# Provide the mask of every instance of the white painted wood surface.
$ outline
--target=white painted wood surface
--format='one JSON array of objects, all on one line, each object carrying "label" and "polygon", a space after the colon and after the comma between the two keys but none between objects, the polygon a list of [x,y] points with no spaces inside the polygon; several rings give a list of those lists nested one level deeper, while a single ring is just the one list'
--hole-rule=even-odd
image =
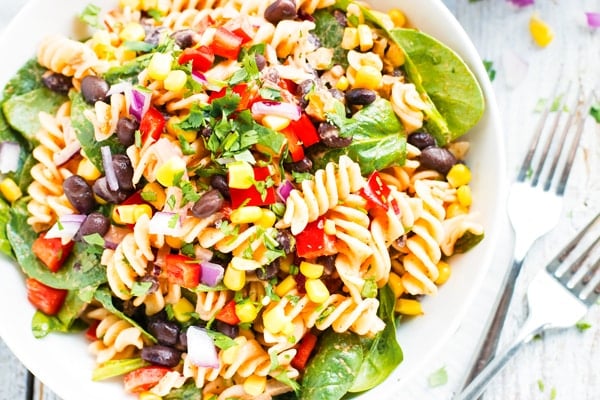
[{"label": "white painted wood surface", "polygon": [[[507,144],[508,174],[514,176],[538,117],[534,112],[539,99],[549,96],[556,81],[580,78],[587,88],[600,87],[600,29],[593,31],[585,25],[584,11],[600,11],[600,0],[537,0],[535,6],[518,9],[503,0],[444,0],[473,40],[483,59],[492,61],[497,73],[493,84],[503,119]],[[526,347],[491,385],[485,396],[485,400],[554,399],[571,400],[595,400],[600,398],[600,307],[595,306],[585,319],[593,326],[583,332],[574,328],[558,333],[552,333]],[[588,120],[581,149],[577,153],[574,175],[569,182],[562,221],[559,226],[536,245],[525,262],[506,324],[500,345],[508,343],[527,313],[524,297],[527,283],[539,268],[545,264],[583,222],[600,210],[600,124]],[[489,315],[511,252],[512,236],[507,222],[505,243],[498,250],[495,264],[463,323],[442,352],[421,371],[420,377],[404,387],[398,398],[416,400],[448,400],[460,386],[469,366],[486,319]],[[26,386],[26,371],[0,340],[0,400],[25,400]],[[546,49],[534,46],[528,31],[528,20],[535,10],[555,31],[555,39]],[[0,11],[0,31],[26,0],[3,1]],[[502,64],[510,56],[522,58],[528,65],[526,73],[515,75]],[[448,382],[440,387],[430,388],[426,377],[440,368],[445,368],[448,374]],[[34,387],[35,399],[60,400],[37,381]]]}]

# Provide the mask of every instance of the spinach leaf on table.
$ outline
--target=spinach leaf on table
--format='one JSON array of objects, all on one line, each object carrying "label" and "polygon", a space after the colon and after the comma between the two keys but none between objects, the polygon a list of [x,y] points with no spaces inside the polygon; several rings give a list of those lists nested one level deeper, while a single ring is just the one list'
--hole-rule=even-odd
[{"label": "spinach leaf on table", "polygon": [[329,10],[323,9],[316,11],[313,15],[315,26],[313,32],[320,42],[321,47],[333,49],[333,54],[332,63],[342,65],[345,69],[348,65],[347,56],[348,51],[344,49],[340,46],[343,36],[345,27],[341,25]]},{"label": "spinach leaf on table", "polygon": [[350,118],[345,118],[343,111],[328,115],[332,122],[340,128],[340,137],[352,137],[352,142],[349,146],[342,148],[332,148],[316,147],[313,151],[312,157],[315,169],[322,168],[330,161],[337,161],[341,155],[346,155],[360,164],[362,174],[366,175],[376,170],[380,170],[393,165],[401,165],[405,162],[406,148],[406,135],[392,108],[391,103],[385,99],[379,98],[374,102],[358,111]]}]

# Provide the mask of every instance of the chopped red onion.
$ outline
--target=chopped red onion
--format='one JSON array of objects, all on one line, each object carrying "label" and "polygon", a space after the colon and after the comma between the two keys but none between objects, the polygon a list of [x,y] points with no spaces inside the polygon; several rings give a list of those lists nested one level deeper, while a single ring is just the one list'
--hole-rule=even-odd
[{"label": "chopped red onion", "polygon": [[592,28],[600,28],[600,12],[585,12],[586,17],[588,26]]},{"label": "chopped red onion", "polygon": [[301,112],[299,106],[289,103],[274,101],[265,100],[254,102],[251,107],[251,112],[254,118],[259,118],[268,115],[273,115],[283,117],[295,121],[301,117]]},{"label": "chopped red onion", "polygon": [[86,215],[74,214],[67,214],[60,217],[58,221],[50,228],[46,234],[45,238],[58,238],[62,239],[62,242],[65,243],[71,241],[79,229],[86,217]]},{"label": "chopped red onion", "polygon": [[194,80],[195,81],[200,84],[205,85],[207,84],[207,80],[203,74],[197,71],[193,70],[192,71],[191,75]]},{"label": "chopped red onion", "polygon": [[134,116],[139,122],[148,110],[150,106],[151,98],[152,96],[150,92],[140,90],[133,88],[131,92],[131,100],[129,110],[130,114]]},{"label": "chopped red onion", "polygon": [[279,185],[276,191],[277,194],[281,200],[285,203],[291,192],[294,188],[293,184],[288,180],[286,180],[281,184]]},{"label": "chopped red onion", "polygon": [[508,0],[509,2],[518,7],[523,7],[534,4],[534,0]]},{"label": "chopped red onion", "polygon": [[55,165],[58,166],[62,165],[68,161],[76,154],[81,150],[81,145],[79,141],[75,140],[53,155],[53,160]]},{"label": "chopped red onion", "polygon": [[190,326],[186,332],[188,350],[187,348],[187,357],[189,357],[191,363],[200,367],[206,367],[216,369],[220,366],[216,348],[213,339],[207,334],[206,329],[195,326]]},{"label": "chopped red onion", "polygon": [[156,234],[173,236],[177,235],[180,231],[181,225],[181,219],[179,214],[170,212],[156,212],[150,221],[149,228],[149,234]]},{"label": "chopped red onion", "polygon": [[7,141],[0,144],[0,173],[4,174],[5,173],[16,171],[18,170],[19,164],[20,147],[19,143]]},{"label": "chopped red onion", "polygon": [[224,273],[224,269],[221,265],[207,261],[205,261],[200,263],[201,269],[202,269],[201,276],[201,282],[206,285],[212,287],[216,286],[223,279]]},{"label": "chopped red onion", "polygon": [[116,191],[120,188],[118,182],[114,168],[111,151],[110,147],[108,145],[100,147],[102,159],[103,165],[105,172],[106,180],[109,187],[112,191]]}]

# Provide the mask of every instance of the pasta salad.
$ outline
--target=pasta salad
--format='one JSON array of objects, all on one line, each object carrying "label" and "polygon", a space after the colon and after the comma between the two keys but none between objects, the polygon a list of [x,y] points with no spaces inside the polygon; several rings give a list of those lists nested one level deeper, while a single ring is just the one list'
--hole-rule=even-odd
[{"label": "pasta salad", "polygon": [[81,42],[55,33],[41,39],[36,53],[7,84],[2,93],[0,120],[0,250],[17,262],[24,273],[28,299],[36,307],[31,330],[39,339],[53,332],[84,332],[97,367],[90,373],[95,381],[121,377],[125,391],[147,400],[192,398],[215,399],[285,398],[336,399],[370,389],[384,381],[403,359],[395,328],[402,318],[422,315],[420,297],[435,294],[451,275],[452,255],[466,251],[483,239],[483,229],[471,211],[470,170],[464,160],[470,143],[458,139],[475,125],[485,110],[482,92],[470,70],[454,52],[430,36],[411,28],[401,10],[378,11],[352,1],[243,1],[123,0],[107,11],[90,4],[78,17],[89,25],[90,36]]}]

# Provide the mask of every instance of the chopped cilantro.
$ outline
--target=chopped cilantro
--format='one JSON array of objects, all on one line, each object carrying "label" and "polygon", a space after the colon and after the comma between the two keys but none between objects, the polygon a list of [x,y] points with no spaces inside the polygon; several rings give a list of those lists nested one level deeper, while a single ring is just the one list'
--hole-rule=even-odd
[{"label": "chopped cilantro", "polygon": [[139,129],[135,131],[134,136],[134,143],[135,147],[140,148],[142,147],[141,133]]},{"label": "chopped cilantro", "polygon": [[260,71],[257,66],[254,52],[247,52],[242,55],[242,67],[234,73],[229,82],[230,85],[235,85],[239,83],[253,81],[258,80]]},{"label": "chopped cilantro", "polygon": [[490,81],[494,81],[496,75],[496,71],[493,66],[493,61],[487,60],[483,60],[483,63],[486,71],[489,77]]},{"label": "chopped cilantro", "polygon": [[180,218],[179,213],[178,215],[177,213],[170,217],[170,218],[168,222],[168,228],[173,229],[175,229]]},{"label": "chopped cilantro", "polygon": [[181,181],[179,187],[182,189],[183,199],[186,203],[191,203],[195,202],[200,199],[200,196],[196,191],[193,185],[188,181]]},{"label": "chopped cilantro", "polygon": [[293,171],[292,172],[292,178],[293,178],[295,182],[300,183],[305,180],[313,180],[313,178],[314,178],[312,174],[308,172],[302,172],[304,173]]},{"label": "chopped cilantro", "polygon": [[582,332],[592,327],[592,325],[588,322],[583,320],[576,323],[576,326],[579,331]]},{"label": "chopped cilantro", "polygon": [[183,130],[189,131],[198,130],[204,126],[205,126],[205,119],[206,117],[205,112],[206,110],[197,103],[193,103],[191,107],[188,116],[176,126]]},{"label": "chopped cilantro", "polygon": [[84,8],[83,13],[79,14],[79,19],[91,27],[96,28],[101,28],[102,26],[99,16],[101,9],[99,6],[93,4],[89,4]]},{"label": "chopped cilantro", "polygon": [[142,41],[125,41],[123,44],[125,48],[126,49],[131,51],[147,53],[154,49],[155,45],[153,44]]},{"label": "chopped cilantro", "polygon": [[83,236],[83,240],[87,243],[91,245],[102,247],[104,247],[105,243],[104,239],[101,235],[97,233],[87,235]]},{"label": "chopped cilantro", "polygon": [[184,135],[179,133],[178,138],[183,155],[193,155],[197,152],[196,151],[186,139]]},{"label": "chopped cilantro", "polygon": [[143,296],[147,294],[152,285],[152,282],[148,281],[146,282],[134,282],[134,283],[131,289],[131,295],[134,296],[138,297],[139,296]]},{"label": "chopped cilantro", "polygon": [[292,305],[293,306],[297,305],[297,304],[300,300],[301,299],[300,296],[294,295],[287,295],[286,297]]},{"label": "chopped cilantro", "polygon": [[445,367],[442,367],[430,374],[428,378],[428,385],[432,388],[441,386],[446,384],[448,380],[448,375]]},{"label": "chopped cilantro", "polygon": [[195,253],[194,245],[191,243],[186,243],[180,249],[182,254],[187,256],[190,257],[195,257],[196,254]]},{"label": "chopped cilantro", "polygon": [[259,92],[260,96],[265,99],[271,100],[275,100],[277,101],[282,100],[281,93],[279,89],[268,87],[264,87],[259,90]]},{"label": "chopped cilantro", "polygon": [[207,329],[205,331],[209,337],[213,340],[215,344],[219,349],[224,350],[239,345],[234,340],[227,336],[219,332],[214,331]]},{"label": "chopped cilantro", "polygon": [[557,392],[556,388],[553,387],[551,390],[550,395],[550,400],[555,400],[557,396]]},{"label": "chopped cilantro", "polygon": [[277,278],[273,278],[269,281],[268,281],[266,286],[265,287],[265,292],[266,296],[270,298],[273,301],[279,301],[282,299],[275,293],[274,289],[277,284]]},{"label": "chopped cilantro", "polygon": [[142,199],[148,202],[152,202],[157,200],[157,193],[153,191],[148,190],[146,191],[142,191],[141,194]]},{"label": "chopped cilantro", "polygon": [[538,388],[540,392],[544,392],[545,388],[545,386],[544,382],[540,379],[538,379],[537,384]]},{"label": "chopped cilantro", "polygon": [[595,119],[597,123],[600,123],[600,103],[598,103],[596,104],[591,106],[590,111],[590,115]]},{"label": "chopped cilantro", "polygon": [[155,20],[160,22],[163,16],[163,12],[158,9],[152,8],[146,11],[148,15],[149,16]]},{"label": "chopped cilantro", "polygon": [[367,298],[373,298],[377,297],[377,284],[374,279],[366,279],[362,289],[361,292],[361,296]]},{"label": "chopped cilantro", "polygon": [[171,195],[167,198],[166,203],[170,208],[172,210],[175,208],[177,200],[176,199],[174,195]]}]

